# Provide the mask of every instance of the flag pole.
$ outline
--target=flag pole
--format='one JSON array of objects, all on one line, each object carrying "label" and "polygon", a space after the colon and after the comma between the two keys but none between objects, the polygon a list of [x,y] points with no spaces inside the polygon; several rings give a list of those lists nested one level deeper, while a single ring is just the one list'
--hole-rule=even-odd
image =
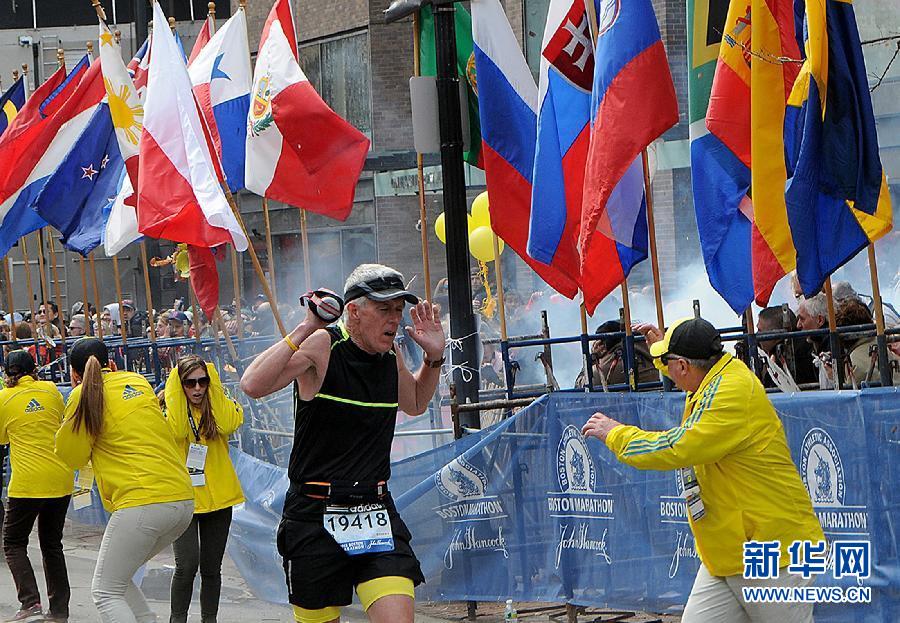
[{"label": "flag pole", "polygon": [[120,275],[117,255],[112,255],[116,295],[119,308],[119,318],[120,332],[125,350],[125,357],[127,363],[127,333],[124,320],[124,311],[123,298],[120,280]]},{"label": "flag pole", "polygon": [[82,303],[83,313],[85,317],[86,325],[86,333],[90,336],[94,335],[93,322],[93,318],[90,313],[90,302],[88,288],[88,283],[84,257],[79,254],[79,260],[83,289],[83,298]]},{"label": "flag pole", "polygon": [[829,275],[824,282],[824,289],[826,296],[829,331],[830,332],[829,339],[833,361],[834,383],[834,390],[839,391],[844,382],[843,365],[840,342],[837,331],[835,308],[831,280]]},{"label": "flag pole", "polygon": [[664,312],[661,293],[661,286],[654,216],[652,188],[649,170],[648,154],[646,147],[642,152],[642,163],[648,226],[651,267],[653,278],[658,327],[661,331],[665,329]]},{"label": "flag pole", "polygon": [[10,267],[11,257],[8,253],[3,259],[5,280],[7,287],[7,305],[9,309],[11,330],[11,341],[15,341],[16,328],[15,317],[14,300],[12,288],[12,283]]},{"label": "flag pole", "polygon": [[[208,2],[208,12],[207,19],[209,23],[211,35],[215,33],[215,13],[216,7],[215,2]],[[240,7],[243,8],[243,5]]]},{"label": "flag pole", "polygon": [[[418,193],[420,216],[420,228],[423,268],[424,285],[426,296],[431,297],[431,282],[428,240],[428,222],[425,199],[424,164],[424,155],[417,152],[417,169]],[[420,18],[419,11],[414,12],[413,30],[414,76],[419,77],[421,73],[420,42]],[[503,310],[502,297],[501,297],[501,315]]]},{"label": "flag pole", "polygon": [[501,340],[506,341],[508,336],[507,331],[504,296],[504,288],[500,256],[499,242],[497,234],[492,229],[492,238],[494,254],[494,263],[496,276],[500,317],[500,322]]},{"label": "flag pole", "polygon": [[870,242],[867,249],[869,266],[872,288],[872,295],[876,328],[876,335],[878,354],[878,367],[882,386],[889,386],[893,384],[891,370],[887,350],[887,341],[885,333],[885,324],[884,313],[880,288],[874,244]]},{"label": "flag pole", "polygon": [[221,186],[231,209],[244,234],[248,241],[248,248],[254,268],[263,288],[265,294],[272,308],[272,312],[281,335],[285,337],[287,333],[282,320],[270,288],[255,250],[245,224],[238,209],[233,196],[226,183],[222,183]]},{"label": "flag pole", "polygon": [[141,249],[141,253],[144,283],[147,305],[149,337],[152,344],[156,344],[155,323],[155,317],[149,273],[149,267],[148,256],[145,241],[142,239],[140,245]]},{"label": "flag pole", "polygon": [[[67,336],[65,318],[65,310],[62,306],[62,296],[56,260],[55,246],[52,234],[48,235],[48,242],[51,268],[54,281],[54,289],[57,302],[57,306],[60,311],[58,315],[60,319],[60,333],[63,346],[63,354],[66,354],[66,340]],[[65,359],[61,365],[63,372],[67,368]]]},{"label": "flag pole", "polygon": [[232,243],[231,250],[231,260],[234,297],[236,310],[237,334],[239,339],[243,339],[243,323],[242,319],[241,294],[239,270],[238,252]]},{"label": "flag pole", "polygon": [[[277,305],[277,283],[275,273],[275,268],[269,210],[268,199],[264,197],[262,199],[262,206],[264,219],[267,256],[267,266],[269,273],[270,284],[272,288],[274,297],[276,297],[275,302]],[[308,282],[306,288],[310,290]]]},{"label": "flag pole", "polygon": [[234,344],[220,311],[218,307],[216,307],[214,318],[215,323],[223,333],[226,343],[227,349],[235,365],[236,371],[240,364],[240,361]]},{"label": "flag pole", "polygon": [[307,290],[312,290],[313,287],[311,279],[311,274],[307,220],[307,213],[305,208],[301,208],[300,222],[301,226],[301,239],[304,262],[304,273]]},{"label": "flag pole", "polygon": [[97,321],[96,325],[98,338],[103,339],[103,333],[101,317],[101,310],[96,268],[93,250],[89,255],[89,263],[91,271],[93,292],[94,297],[95,311],[97,315]]},{"label": "flag pole", "polygon": [[23,236],[20,240],[22,248],[23,261],[25,265],[26,285],[28,293],[29,308],[30,314],[30,324],[36,349],[35,356],[39,359],[39,350],[37,347],[38,342],[37,327],[35,319],[34,296],[34,292],[32,284],[30,268],[30,262],[27,250],[27,237]]}]

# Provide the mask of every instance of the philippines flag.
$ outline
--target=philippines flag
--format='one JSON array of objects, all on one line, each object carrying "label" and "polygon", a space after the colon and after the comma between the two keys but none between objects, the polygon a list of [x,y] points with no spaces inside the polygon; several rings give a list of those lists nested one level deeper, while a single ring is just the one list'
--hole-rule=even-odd
[{"label": "philippines flag", "polygon": [[341,220],[346,219],[352,208],[355,188],[369,148],[369,140],[362,134],[328,107],[315,91],[297,62],[296,34],[288,0],[276,0],[262,32],[254,76],[251,104],[247,122],[245,184],[248,189],[260,195]]},{"label": "philippines flag", "polygon": [[199,107],[207,122],[211,139],[222,164],[222,168],[230,189],[234,192],[244,187],[245,152],[247,119],[249,110],[251,82],[252,77],[246,19],[244,10],[238,10],[216,33],[190,64],[189,72]]},{"label": "philippines flag", "polygon": [[[218,182],[213,163],[213,155],[209,152],[184,59],[170,30],[166,28],[157,28],[151,46],[151,58],[144,114],[143,132],[140,141],[140,167],[137,190],[139,231],[145,235],[202,246],[213,246],[233,241],[239,251],[247,249],[247,242]],[[154,3],[154,23],[161,24],[168,23],[159,3]]]},{"label": "philippines flag", "polygon": [[17,239],[46,225],[45,221],[32,209],[39,194],[50,177],[63,161],[88,124],[104,96],[99,62],[89,67],[86,56],[63,81],[58,79],[58,74],[51,78],[49,88],[45,90],[46,83],[35,92],[14,122],[0,140],[0,170],[5,173],[0,193],[0,255],[7,253]]},{"label": "philippines flag", "polygon": [[526,250],[531,199],[537,119],[536,115],[537,89],[511,27],[498,0],[474,0],[471,4],[476,71],[478,78],[479,105],[482,131],[483,158],[490,201],[491,221],[497,234],[537,272],[540,277],[556,290],[572,298],[577,293],[578,285],[573,273],[567,273],[557,265],[548,266],[529,257]]},{"label": "philippines flag", "polygon": [[[580,239],[582,286],[586,308],[591,312],[602,299],[624,280],[633,265],[647,256],[646,208],[642,193],[635,189],[641,176],[639,160],[642,150],[678,121],[677,100],[658,26],[650,0],[601,0],[598,12],[598,29],[592,95],[592,128],[585,173]],[[631,184],[621,189],[621,183],[629,180]]]}]

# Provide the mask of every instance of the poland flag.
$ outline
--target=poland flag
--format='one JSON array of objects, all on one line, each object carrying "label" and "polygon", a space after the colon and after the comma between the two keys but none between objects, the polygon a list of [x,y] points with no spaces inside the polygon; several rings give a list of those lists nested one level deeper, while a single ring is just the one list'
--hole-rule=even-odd
[{"label": "poland flag", "polygon": [[[140,149],[140,167],[137,188],[138,223],[140,232],[151,237],[209,247],[232,241],[238,251],[246,250],[248,243],[226,199],[217,177],[193,94],[191,82],[182,54],[169,28],[161,27],[154,30]],[[168,24],[159,2],[154,2],[154,24]]]},{"label": "poland flag", "polygon": [[288,0],[276,0],[263,29],[255,71],[247,125],[245,182],[246,188],[260,195],[341,220],[346,219],[352,208],[355,187],[362,169],[369,146],[369,139],[329,108],[312,87],[297,62],[296,37]]}]

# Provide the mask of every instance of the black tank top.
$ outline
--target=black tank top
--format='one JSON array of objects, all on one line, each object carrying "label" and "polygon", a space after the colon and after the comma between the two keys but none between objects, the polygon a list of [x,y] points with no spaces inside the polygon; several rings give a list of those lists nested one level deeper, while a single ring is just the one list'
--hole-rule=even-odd
[{"label": "black tank top", "polygon": [[293,486],[308,482],[325,482],[376,483],[390,478],[390,452],[393,439],[398,405],[398,377],[396,356],[393,351],[383,354],[368,354],[355,345],[342,325],[326,328],[331,338],[330,359],[321,389],[311,401],[301,401],[296,381],[294,387],[295,427],[294,441],[288,468],[288,476]]}]

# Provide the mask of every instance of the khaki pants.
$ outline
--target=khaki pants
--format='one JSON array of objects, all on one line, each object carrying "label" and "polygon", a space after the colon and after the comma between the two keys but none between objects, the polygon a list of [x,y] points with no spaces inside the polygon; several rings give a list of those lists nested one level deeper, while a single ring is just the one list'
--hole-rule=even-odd
[{"label": "khaki pants", "polygon": [[739,575],[723,577],[712,576],[702,563],[696,577],[682,617],[682,623],[813,623],[813,604],[795,603],[750,603],[743,600],[742,587],[756,586],[760,587],[773,586],[801,587],[812,585],[814,578],[804,579],[800,576],[791,574],[782,568],[778,579],[756,580],[748,580]]}]

